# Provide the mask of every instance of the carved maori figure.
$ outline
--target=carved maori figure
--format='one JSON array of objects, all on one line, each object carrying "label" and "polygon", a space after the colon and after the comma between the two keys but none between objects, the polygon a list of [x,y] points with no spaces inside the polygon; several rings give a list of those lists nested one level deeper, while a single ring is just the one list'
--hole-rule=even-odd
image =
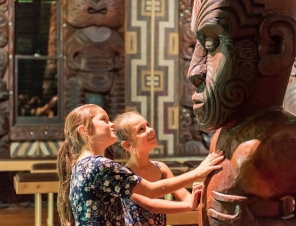
[{"label": "carved maori figure", "polygon": [[188,77],[197,90],[192,96],[194,112],[201,128],[208,131],[216,131],[211,142],[210,152],[221,150],[225,151],[225,159],[222,163],[223,169],[213,172],[204,181],[205,185],[200,207],[199,226],[208,226],[236,225],[245,226],[288,226],[296,225],[295,209],[296,183],[296,172],[292,167],[296,161],[296,116],[283,108],[283,102],[296,52],[296,1],[284,0],[195,0],[194,5],[191,27],[196,37],[197,42],[188,72]]}]

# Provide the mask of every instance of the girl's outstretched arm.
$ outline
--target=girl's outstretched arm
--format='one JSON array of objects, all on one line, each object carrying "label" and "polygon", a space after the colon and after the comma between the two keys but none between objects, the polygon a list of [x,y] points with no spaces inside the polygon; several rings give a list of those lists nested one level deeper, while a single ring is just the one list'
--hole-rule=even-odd
[{"label": "girl's outstretched arm", "polygon": [[221,169],[222,167],[218,162],[222,161],[224,158],[222,150],[208,155],[204,161],[195,169],[178,176],[154,182],[150,182],[144,179],[143,179],[133,188],[133,192],[150,198],[157,198],[173,192],[190,184],[196,181],[196,180],[205,178],[206,176],[214,170]]},{"label": "girl's outstretched arm", "polygon": [[182,212],[189,211],[196,209],[199,203],[202,190],[202,185],[197,185],[199,186],[193,186],[192,191],[192,198],[191,202],[172,201],[160,199],[151,199],[141,195],[133,193],[131,197],[132,200],[139,205],[153,213],[157,213],[168,214],[178,213]]},{"label": "girl's outstretched arm", "polygon": [[[190,202],[191,200],[191,193],[185,188],[181,188],[171,193],[173,196],[175,200],[179,201],[183,201]],[[158,162],[158,163],[160,166],[164,176],[164,178],[173,178],[174,176],[174,175],[171,170],[166,164],[162,162]]]}]

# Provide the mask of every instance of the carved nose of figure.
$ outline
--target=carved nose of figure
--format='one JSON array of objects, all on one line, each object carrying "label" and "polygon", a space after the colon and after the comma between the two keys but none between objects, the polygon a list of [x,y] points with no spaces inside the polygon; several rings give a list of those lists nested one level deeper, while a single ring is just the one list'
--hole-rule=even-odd
[{"label": "carved nose of figure", "polygon": [[207,73],[206,66],[207,52],[205,48],[198,42],[197,42],[192,58],[189,68],[187,76],[190,81],[193,85],[197,87],[205,80],[206,74]]},{"label": "carved nose of figure", "polygon": [[201,85],[204,81],[206,77],[206,65],[204,64],[200,65],[198,65],[189,72],[191,72],[189,76],[188,76],[190,81],[193,85],[197,87]]},{"label": "carved nose of figure", "polygon": [[198,57],[198,58],[202,57],[200,58],[206,57],[207,53],[207,51],[203,45],[198,41],[196,42],[198,43],[196,43],[193,55],[193,57]]}]

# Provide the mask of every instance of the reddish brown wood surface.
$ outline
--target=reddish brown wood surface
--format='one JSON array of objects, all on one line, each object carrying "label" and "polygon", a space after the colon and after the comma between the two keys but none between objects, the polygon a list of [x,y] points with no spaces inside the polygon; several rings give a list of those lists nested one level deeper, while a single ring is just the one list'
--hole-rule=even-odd
[{"label": "reddish brown wood surface", "polygon": [[216,1],[196,0],[193,9],[192,28],[197,39],[197,43],[188,72],[188,77],[196,89],[192,97],[194,103],[193,108],[201,129],[209,131],[216,131],[211,142],[210,153],[222,149],[225,153],[225,159],[222,163],[223,169],[209,175],[205,181],[205,189],[200,207],[199,226],[222,226],[226,225],[245,226],[289,226],[296,225],[294,206],[296,193],[296,171],[291,168],[296,163],[296,139],[295,135],[296,127],[296,116],[283,108],[284,97],[296,55],[296,1],[258,0],[246,0],[236,1],[220,0]]}]

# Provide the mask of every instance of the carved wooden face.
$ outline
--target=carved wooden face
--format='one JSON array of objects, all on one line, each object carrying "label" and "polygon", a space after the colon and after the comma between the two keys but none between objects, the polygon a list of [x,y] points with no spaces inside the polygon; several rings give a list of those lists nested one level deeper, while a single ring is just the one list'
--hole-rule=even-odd
[{"label": "carved wooden face", "polygon": [[[251,18],[247,18],[247,12],[242,12],[242,6],[235,1],[224,0],[216,1],[203,1],[197,0],[194,5],[192,21],[192,29],[197,38],[197,42],[187,76],[196,88],[196,90],[192,97],[194,103],[193,108],[202,130],[215,130],[234,121],[238,114],[250,97],[256,81],[258,63],[257,44],[255,38],[256,31],[259,20],[257,17]],[[239,11],[243,15],[238,15]]]},{"label": "carved wooden face", "polygon": [[67,6],[67,21],[71,24],[76,27],[83,27],[95,25],[96,26],[105,26],[114,29],[118,29],[123,25],[124,21],[124,11],[123,9],[124,1],[120,0],[69,0]]}]

